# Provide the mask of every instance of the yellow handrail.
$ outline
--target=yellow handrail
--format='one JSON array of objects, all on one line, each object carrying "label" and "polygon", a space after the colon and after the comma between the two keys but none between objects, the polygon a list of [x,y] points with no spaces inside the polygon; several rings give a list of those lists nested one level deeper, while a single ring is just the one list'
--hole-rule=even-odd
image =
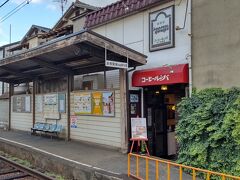
[{"label": "yellow handrail", "polygon": [[[171,178],[171,167],[174,166],[179,168],[179,180],[181,180],[183,179],[182,174],[183,176],[183,168],[188,169],[192,171],[192,179],[195,180],[196,180],[197,172],[205,173],[206,175],[206,179],[209,180],[210,180],[211,175],[219,176],[220,177],[224,180],[227,178],[229,178],[235,180],[240,180],[240,177],[235,176],[217,172],[207,170],[193,167],[180,164],[165,160],[154,158],[155,157],[144,156],[132,153],[129,153],[128,156],[128,174],[129,178],[131,176],[136,178],[137,179],[143,179],[139,174],[139,159],[145,159],[146,163],[146,167],[145,178],[147,180],[149,179],[149,161],[155,161],[155,167],[156,165],[155,172],[155,179],[158,180],[159,180],[159,163],[166,164],[167,166],[167,180],[170,180]],[[136,157],[136,175],[132,174],[131,173],[131,156]]]}]

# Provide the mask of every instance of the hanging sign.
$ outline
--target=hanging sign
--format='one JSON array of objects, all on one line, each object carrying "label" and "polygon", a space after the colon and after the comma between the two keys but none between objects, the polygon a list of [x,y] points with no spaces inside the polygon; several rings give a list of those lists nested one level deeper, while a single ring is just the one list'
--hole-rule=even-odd
[{"label": "hanging sign", "polygon": [[105,66],[109,67],[120,68],[127,69],[128,67],[128,63],[126,62],[122,62],[107,60],[105,60]]},{"label": "hanging sign", "polygon": [[150,23],[150,51],[153,51],[167,48],[175,46],[174,45],[174,23],[173,25],[174,19],[174,8],[175,7],[171,6],[164,9],[150,13],[149,21]]},{"label": "hanging sign", "polygon": [[147,131],[146,122],[146,118],[131,118],[131,124],[132,138],[135,139],[147,139]]}]

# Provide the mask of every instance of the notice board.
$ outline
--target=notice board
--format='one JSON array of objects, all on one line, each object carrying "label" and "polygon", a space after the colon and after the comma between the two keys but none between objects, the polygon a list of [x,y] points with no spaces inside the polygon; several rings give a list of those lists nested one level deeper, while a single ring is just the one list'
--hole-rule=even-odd
[{"label": "notice board", "polygon": [[86,115],[105,116],[109,116],[113,117],[115,114],[114,92],[115,91],[87,91],[85,92],[79,92],[74,94],[74,111],[75,115]]},{"label": "notice board", "polygon": [[30,113],[31,111],[31,96],[25,95],[23,96],[14,96],[13,99],[13,112],[26,113]]}]

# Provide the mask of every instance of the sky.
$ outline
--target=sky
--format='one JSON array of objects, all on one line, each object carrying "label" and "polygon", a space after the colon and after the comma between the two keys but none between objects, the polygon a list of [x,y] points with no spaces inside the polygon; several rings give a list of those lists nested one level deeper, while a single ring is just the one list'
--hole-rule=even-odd
[{"label": "sky", "polygon": [[[0,8],[0,46],[10,43],[10,25],[11,27],[11,42],[15,42],[21,40],[33,24],[45,27],[52,28],[55,24],[60,18],[62,14],[61,11],[60,5],[57,1],[59,0],[33,0],[17,12],[5,20],[6,21],[1,22],[7,14],[22,3],[26,4],[24,3],[28,0],[11,0]],[[100,7],[102,7],[117,1],[118,0],[81,0],[81,2]],[[71,3],[75,0],[68,0],[68,5],[67,3],[65,10]],[[2,4],[7,0],[0,0],[0,7]]]}]

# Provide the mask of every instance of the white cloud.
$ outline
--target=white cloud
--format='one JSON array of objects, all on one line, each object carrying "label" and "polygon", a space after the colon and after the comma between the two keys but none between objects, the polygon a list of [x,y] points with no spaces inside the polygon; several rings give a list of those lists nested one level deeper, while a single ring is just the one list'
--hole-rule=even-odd
[{"label": "white cloud", "polygon": [[54,10],[53,11],[57,10],[57,9],[56,5],[50,4],[48,4],[46,8],[50,10]]}]

